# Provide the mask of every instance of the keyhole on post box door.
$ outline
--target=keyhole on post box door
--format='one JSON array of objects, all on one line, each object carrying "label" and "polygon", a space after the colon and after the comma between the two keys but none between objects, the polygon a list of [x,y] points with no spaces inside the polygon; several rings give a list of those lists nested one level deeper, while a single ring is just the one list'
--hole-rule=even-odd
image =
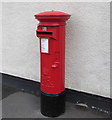
[{"label": "keyhole on post box door", "polygon": [[55,68],[53,69],[58,68],[59,68],[59,61],[58,63],[59,59],[59,52],[57,51],[55,51],[55,55],[54,60],[57,62],[54,62],[53,66],[52,64],[52,68]]},{"label": "keyhole on post box door", "polygon": [[59,62],[55,62],[51,67],[55,69],[59,67]]}]

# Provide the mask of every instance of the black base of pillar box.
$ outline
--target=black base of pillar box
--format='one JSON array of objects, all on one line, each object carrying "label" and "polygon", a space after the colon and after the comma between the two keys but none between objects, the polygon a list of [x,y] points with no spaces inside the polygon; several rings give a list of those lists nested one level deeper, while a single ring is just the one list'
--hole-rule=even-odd
[{"label": "black base of pillar box", "polygon": [[56,117],[60,115],[65,112],[65,92],[63,92],[59,94],[49,94],[42,92],[41,93],[41,113],[45,116],[52,117]]}]

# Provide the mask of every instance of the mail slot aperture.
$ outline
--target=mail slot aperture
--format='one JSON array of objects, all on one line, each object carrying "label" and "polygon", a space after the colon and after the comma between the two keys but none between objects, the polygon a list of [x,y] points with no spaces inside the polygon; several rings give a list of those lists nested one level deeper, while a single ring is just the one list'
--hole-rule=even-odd
[{"label": "mail slot aperture", "polygon": [[52,30],[45,30],[47,31],[38,29],[37,31],[36,29],[36,33],[37,37],[47,37],[51,38],[56,39],[56,31],[54,30],[50,31]]},{"label": "mail slot aperture", "polygon": [[42,31],[37,31],[38,36],[39,35],[43,34],[41,35],[52,35],[52,32],[42,32],[44,31],[40,32]]}]

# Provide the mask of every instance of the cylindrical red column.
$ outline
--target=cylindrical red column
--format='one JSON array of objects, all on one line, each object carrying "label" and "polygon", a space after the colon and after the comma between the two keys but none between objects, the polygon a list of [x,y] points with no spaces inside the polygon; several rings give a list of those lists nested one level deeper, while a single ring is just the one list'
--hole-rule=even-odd
[{"label": "cylindrical red column", "polygon": [[40,13],[34,16],[38,21],[39,19],[39,24],[37,28],[36,33],[37,37],[39,37],[40,41],[40,59],[41,63],[40,67],[41,73],[41,82],[40,86],[41,92],[41,113],[46,116],[53,117],[55,117],[61,114],[65,111],[65,89],[64,85],[65,69],[65,31],[66,19],[67,21],[70,17],[70,15],[62,12],[54,11],[50,11],[46,12]]}]

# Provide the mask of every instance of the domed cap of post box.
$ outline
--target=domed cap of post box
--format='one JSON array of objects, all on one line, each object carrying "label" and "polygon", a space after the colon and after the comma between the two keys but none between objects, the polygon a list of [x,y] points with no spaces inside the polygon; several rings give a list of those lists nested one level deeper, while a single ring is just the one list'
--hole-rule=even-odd
[{"label": "domed cap of post box", "polygon": [[48,20],[46,21],[51,20],[51,23],[53,19],[56,20],[61,21],[65,21],[69,19],[71,15],[68,14],[63,12],[57,11],[47,11],[45,12],[40,13],[36,15],[35,14],[35,18],[39,20],[40,21],[44,21]]}]

